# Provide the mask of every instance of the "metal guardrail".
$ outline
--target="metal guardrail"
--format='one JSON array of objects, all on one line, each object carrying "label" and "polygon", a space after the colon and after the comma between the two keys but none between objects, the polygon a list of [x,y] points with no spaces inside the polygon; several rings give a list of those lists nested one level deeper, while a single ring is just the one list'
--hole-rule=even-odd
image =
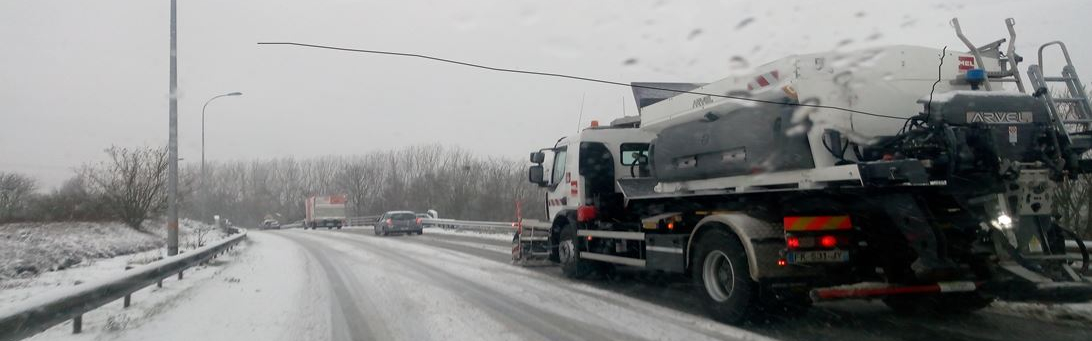
[{"label": "metal guardrail", "polygon": [[510,233],[515,231],[516,227],[514,222],[500,222],[478,221],[466,221],[446,219],[422,219],[421,224],[426,227],[435,227],[448,228],[458,230],[498,233]]},{"label": "metal guardrail", "polygon": [[347,222],[349,226],[371,226],[379,219],[380,215],[373,215],[371,216],[367,216],[351,217],[347,218]]},{"label": "metal guardrail", "polygon": [[182,279],[184,271],[195,265],[204,263],[228,251],[246,237],[246,229],[216,243],[161,260],[128,270],[114,277],[85,283],[61,292],[47,293],[0,309],[0,341],[8,341],[26,338],[52,327],[69,319],[73,319],[73,333],[79,333],[82,329],[82,314],[119,299],[123,299],[123,307],[129,307],[131,300],[131,294],[153,284],[161,287],[163,279],[177,274],[178,278]]}]

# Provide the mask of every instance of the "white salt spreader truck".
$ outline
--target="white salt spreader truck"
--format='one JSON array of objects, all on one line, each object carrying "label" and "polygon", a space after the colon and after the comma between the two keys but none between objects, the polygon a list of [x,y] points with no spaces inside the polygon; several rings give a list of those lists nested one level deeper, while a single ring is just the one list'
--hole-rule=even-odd
[{"label": "white salt spreader truck", "polygon": [[[967,312],[985,307],[994,299],[1066,302],[1092,299],[1092,282],[1080,274],[1087,271],[1088,253],[1082,249],[1083,262],[1066,254],[1065,241],[1077,236],[1057,222],[1051,196],[1058,183],[1092,169],[1080,156],[1092,148],[1092,109],[1062,42],[1043,44],[1025,80],[1016,67],[1023,58],[1014,52],[1014,20],[1007,20],[1009,39],[975,47],[961,32],[955,19],[952,23],[969,52],[897,45],[846,53],[825,53],[789,56],[757,68],[756,73],[705,84],[633,83],[641,116],[618,120],[607,126],[593,126],[530,155],[529,181],[546,188],[545,204],[549,222],[542,236],[516,234],[515,258],[540,257],[559,263],[565,275],[578,279],[613,265],[692,275],[694,291],[718,320],[735,323],[769,307],[805,307],[815,301],[850,298],[877,298],[898,311]],[[1043,75],[1043,52],[1054,52],[1065,60],[1060,77]]]}]

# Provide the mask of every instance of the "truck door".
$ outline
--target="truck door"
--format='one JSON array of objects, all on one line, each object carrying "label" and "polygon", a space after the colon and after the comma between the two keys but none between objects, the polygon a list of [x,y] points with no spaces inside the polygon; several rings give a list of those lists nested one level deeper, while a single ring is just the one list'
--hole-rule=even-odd
[{"label": "truck door", "polygon": [[559,146],[554,149],[554,155],[549,184],[547,188],[547,211],[549,219],[553,220],[559,212],[563,211],[567,207],[575,207],[578,203],[572,202],[577,198],[572,194],[573,188],[571,185],[574,176],[579,176],[571,173],[567,167],[570,163],[567,161],[570,157],[566,146]]}]

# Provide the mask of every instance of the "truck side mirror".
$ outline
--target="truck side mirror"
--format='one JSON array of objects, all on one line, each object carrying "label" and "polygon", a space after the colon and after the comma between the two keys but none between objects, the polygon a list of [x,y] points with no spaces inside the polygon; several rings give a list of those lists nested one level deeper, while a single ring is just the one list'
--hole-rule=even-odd
[{"label": "truck side mirror", "polygon": [[529,168],[528,175],[529,182],[533,183],[541,187],[545,187],[547,184],[544,180],[544,167],[540,164],[538,165],[534,165]]},{"label": "truck side mirror", "polygon": [[530,159],[531,163],[539,164],[543,163],[545,159],[545,155],[543,152],[539,151],[540,152],[534,152],[530,153]]}]

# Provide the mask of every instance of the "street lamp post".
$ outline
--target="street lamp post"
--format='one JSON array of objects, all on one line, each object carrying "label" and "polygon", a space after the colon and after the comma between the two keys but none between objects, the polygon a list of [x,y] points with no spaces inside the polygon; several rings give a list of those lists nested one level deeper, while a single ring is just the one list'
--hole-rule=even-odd
[{"label": "street lamp post", "polygon": [[177,38],[176,29],[177,17],[176,13],[177,5],[177,0],[170,0],[170,44],[169,67],[169,116],[168,163],[167,228],[167,256],[178,255],[178,225],[177,202],[178,166],[177,153]]},{"label": "street lamp post", "polygon": [[232,92],[226,94],[218,95],[211,98],[205,103],[202,109],[201,122],[201,179],[202,201],[202,220],[207,214],[207,198],[208,200],[206,181],[205,143],[205,113],[208,105],[214,100],[218,98],[232,96],[241,96],[242,92]]}]

